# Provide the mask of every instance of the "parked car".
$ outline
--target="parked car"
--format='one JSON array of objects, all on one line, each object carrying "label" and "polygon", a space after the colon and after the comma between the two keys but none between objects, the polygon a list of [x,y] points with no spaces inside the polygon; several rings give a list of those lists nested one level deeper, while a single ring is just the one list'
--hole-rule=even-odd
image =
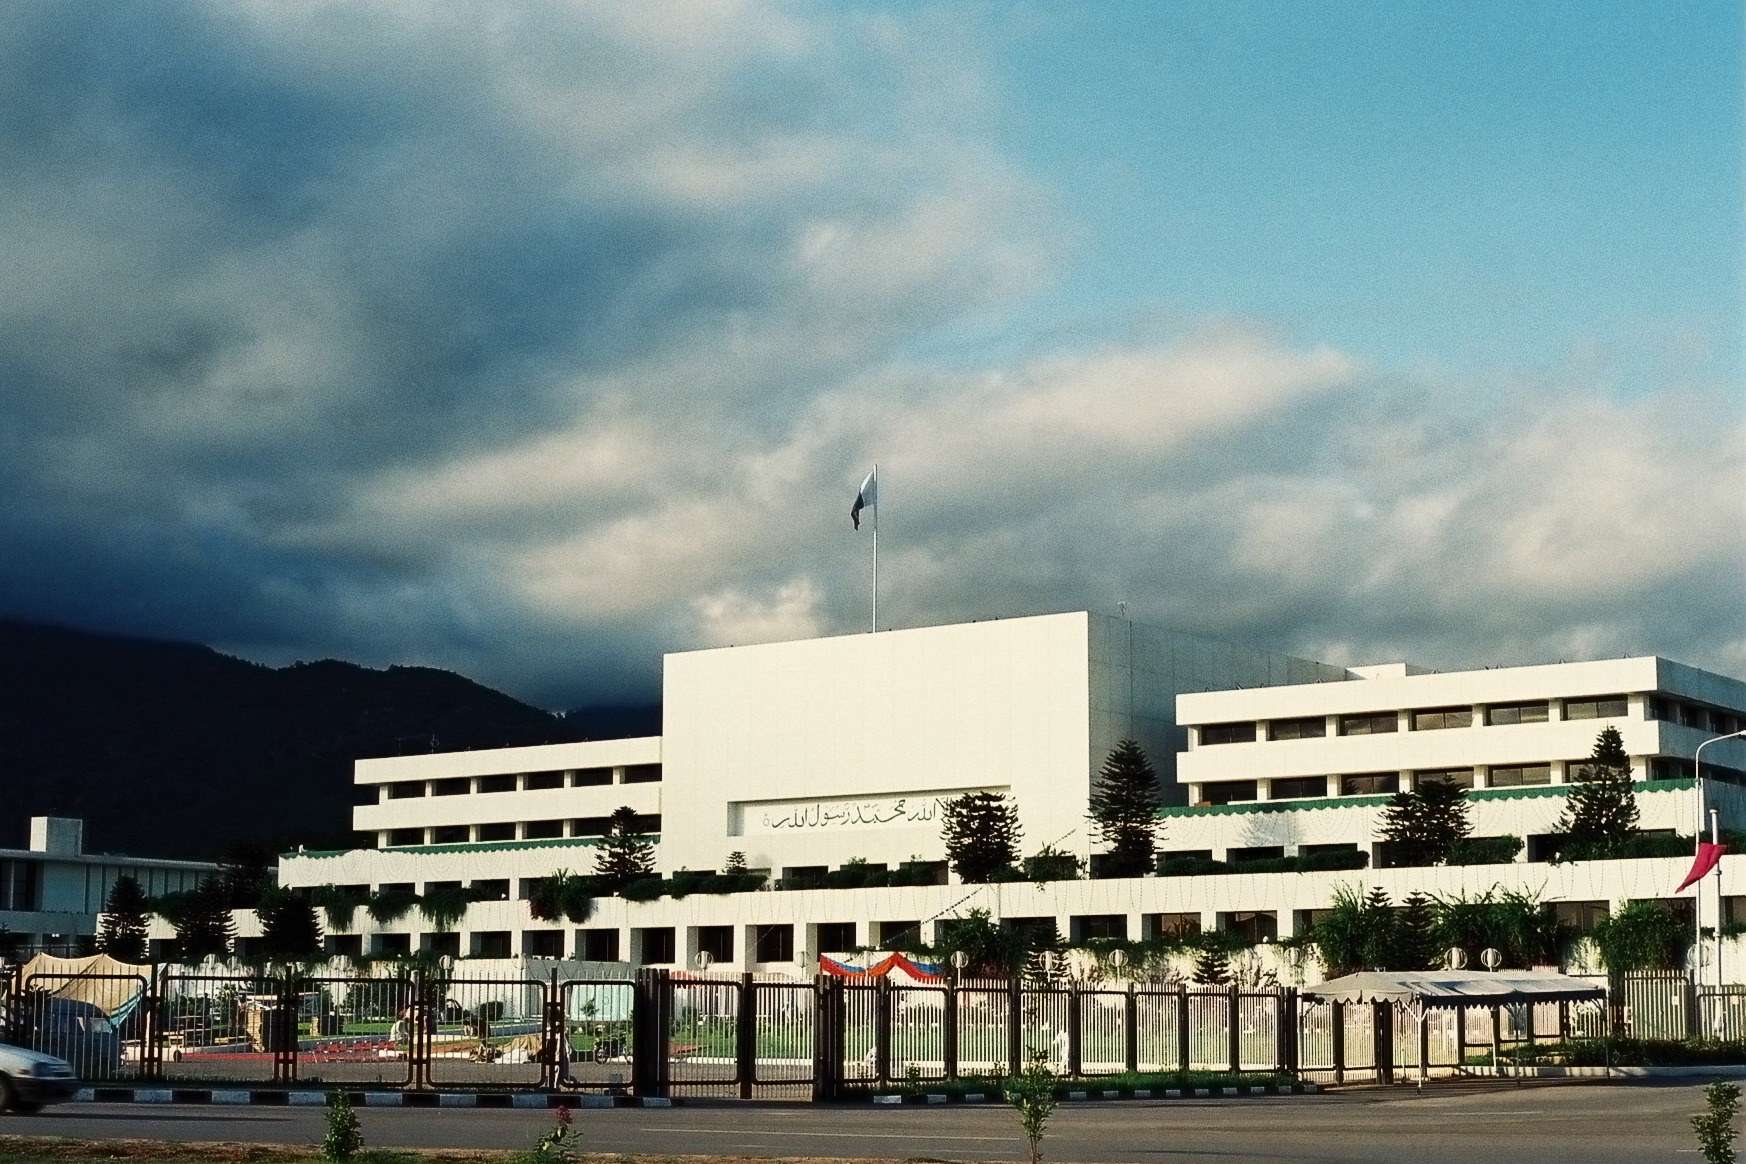
[{"label": "parked car", "polygon": [[46,1104],[64,1102],[72,1098],[79,1086],[70,1063],[51,1055],[0,1043],[0,1113],[9,1112],[26,1113],[36,1111]]},{"label": "parked car", "polygon": [[118,1074],[121,1063],[121,1040],[114,1025],[99,1007],[84,1001],[53,997],[38,997],[26,1003],[22,1039],[30,1048],[70,1065],[77,1076],[89,1080],[112,1078]]}]

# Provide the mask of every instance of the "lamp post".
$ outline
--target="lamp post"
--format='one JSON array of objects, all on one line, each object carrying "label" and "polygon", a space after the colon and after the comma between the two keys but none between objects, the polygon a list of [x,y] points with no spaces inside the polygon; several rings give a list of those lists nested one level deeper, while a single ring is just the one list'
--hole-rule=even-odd
[{"label": "lamp post", "polygon": [[[1701,767],[1702,750],[1712,744],[1726,740],[1746,737],[1746,728],[1735,732],[1713,737],[1700,742],[1694,752],[1694,784],[1697,810],[1694,834],[1694,854],[1701,851],[1695,847],[1702,842],[1705,820],[1704,780]],[[1701,881],[1694,899],[1695,962],[1694,966],[1695,976],[1700,985],[1702,978],[1701,957],[1702,945]],[[1720,866],[1718,862],[1717,871],[1717,935],[1716,939],[1717,987],[1721,988],[1720,963],[1721,923]],[[1711,839],[1719,839],[1719,833]]]}]

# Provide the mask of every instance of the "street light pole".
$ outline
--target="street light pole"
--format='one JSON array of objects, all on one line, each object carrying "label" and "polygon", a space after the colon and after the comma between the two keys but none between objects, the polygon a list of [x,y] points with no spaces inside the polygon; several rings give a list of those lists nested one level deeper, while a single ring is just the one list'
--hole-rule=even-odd
[{"label": "street light pole", "polygon": [[[1701,845],[1705,821],[1704,780],[1701,767],[1701,756],[1703,749],[1711,744],[1725,740],[1746,737],[1746,728],[1736,732],[1709,738],[1699,743],[1694,753],[1694,785],[1697,811],[1694,833],[1694,854],[1701,851],[1696,846]],[[1694,896],[1694,920],[1695,940],[1694,977],[1701,986],[1702,979],[1701,961],[1702,943],[1701,907],[1702,886],[1701,881]],[[1718,965],[1717,988],[1721,987],[1719,964],[1720,956],[1721,901],[1720,890],[1720,867],[1718,862],[1717,873],[1717,930],[1716,953]]]}]

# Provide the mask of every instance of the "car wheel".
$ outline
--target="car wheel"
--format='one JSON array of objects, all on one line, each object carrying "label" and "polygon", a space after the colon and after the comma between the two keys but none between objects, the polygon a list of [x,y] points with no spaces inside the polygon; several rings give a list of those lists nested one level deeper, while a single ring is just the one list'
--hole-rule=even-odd
[{"label": "car wheel", "polygon": [[17,1103],[16,1090],[9,1077],[0,1073],[0,1114],[14,1109]]}]

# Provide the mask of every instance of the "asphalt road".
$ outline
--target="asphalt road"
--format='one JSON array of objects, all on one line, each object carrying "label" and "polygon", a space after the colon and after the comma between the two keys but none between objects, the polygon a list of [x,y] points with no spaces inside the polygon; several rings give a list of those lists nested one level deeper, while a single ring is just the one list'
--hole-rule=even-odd
[{"label": "asphalt road", "polygon": [[[1574,1084],[1453,1084],[1427,1089],[1352,1090],[1309,1097],[1063,1104],[1049,1124],[1043,1153],[1049,1162],[1155,1162],[1159,1164],[1230,1164],[1247,1161],[1287,1164],[1509,1164],[1642,1164],[1698,1160],[1687,1118],[1702,1107],[1701,1082]],[[1014,1113],[1002,1107],[815,1107],[804,1103],[695,1102],[673,1109],[586,1109],[576,1112],[582,1150],[636,1153],[790,1157],[814,1156],[961,1161],[1023,1159],[1025,1152]],[[323,1131],[320,1108],[231,1108],[89,1104],[58,1107],[30,1117],[0,1116],[0,1134],[174,1140],[229,1140],[316,1145]],[[534,1109],[359,1109],[366,1141],[372,1146],[527,1149],[550,1123],[550,1114]]]}]

